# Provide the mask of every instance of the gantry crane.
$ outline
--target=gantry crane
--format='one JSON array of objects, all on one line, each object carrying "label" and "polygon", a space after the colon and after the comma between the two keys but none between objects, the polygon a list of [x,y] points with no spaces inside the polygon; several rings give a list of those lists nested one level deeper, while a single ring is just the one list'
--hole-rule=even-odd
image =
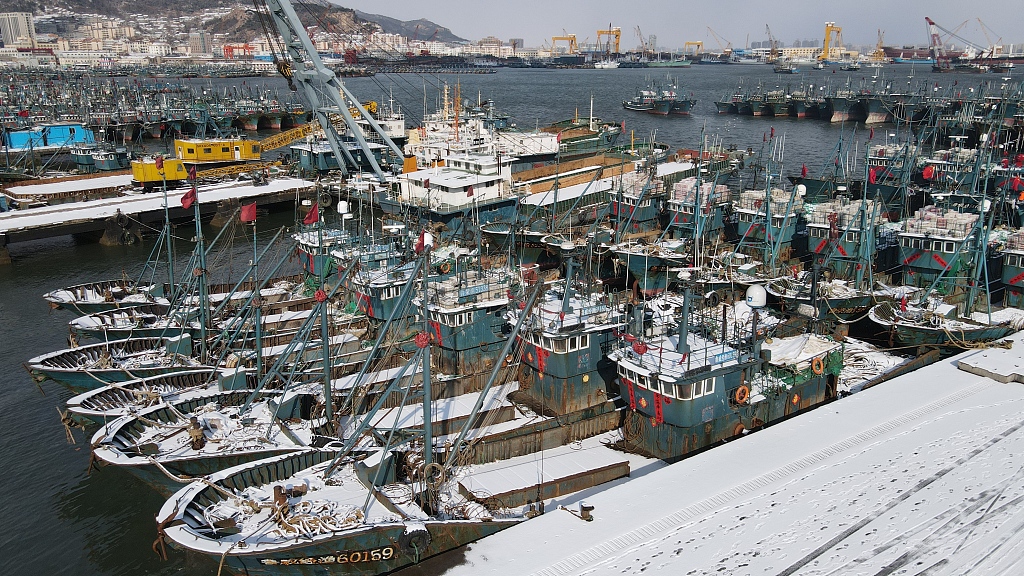
[{"label": "gantry crane", "polygon": [[822,52],[819,54],[817,59],[822,62],[831,58],[831,53],[832,49],[838,47],[841,58],[843,49],[842,42],[842,28],[835,25],[835,22],[825,22],[825,35]]},{"label": "gantry crane", "polygon": [[578,51],[578,47],[575,34],[565,34],[562,36],[553,36],[552,38],[551,49],[553,53],[556,49],[556,43],[559,41],[568,41],[568,54],[576,54]]},{"label": "gantry crane", "polygon": [[610,36],[614,38],[614,50],[611,52],[615,54],[620,54],[620,49],[621,29],[618,27],[610,27],[606,30],[597,30],[596,44],[601,45],[602,36]]}]

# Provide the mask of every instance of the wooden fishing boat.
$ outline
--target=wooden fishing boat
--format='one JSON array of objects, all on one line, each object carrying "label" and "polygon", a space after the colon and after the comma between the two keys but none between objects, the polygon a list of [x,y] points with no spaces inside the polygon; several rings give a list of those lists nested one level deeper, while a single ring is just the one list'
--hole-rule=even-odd
[{"label": "wooden fishing boat", "polygon": [[1024,328],[1024,321],[1010,318],[990,324],[986,324],[971,318],[962,317],[957,314],[955,306],[943,304],[929,308],[908,305],[904,307],[897,303],[883,302],[870,309],[869,316],[875,323],[888,329],[893,344],[903,346],[943,346],[968,348],[978,343],[990,342],[1002,338]]}]

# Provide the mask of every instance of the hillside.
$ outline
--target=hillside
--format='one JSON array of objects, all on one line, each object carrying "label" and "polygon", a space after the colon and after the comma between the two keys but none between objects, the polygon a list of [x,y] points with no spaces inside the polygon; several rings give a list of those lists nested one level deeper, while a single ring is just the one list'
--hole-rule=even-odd
[{"label": "hillside", "polygon": [[356,17],[380,25],[384,32],[396,34],[412,39],[413,38],[424,40],[432,38],[441,42],[466,42],[468,41],[453,34],[449,28],[441,26],[429,20],[422,19],[403,21],[386,16],[355,11]]},{"label": "hillside", "polygon": [[[0,12],[31,12],[37,15],[60,7],[76,14],[94,14],[111,17],[126,18],[139,14],[142,8],[148,16],[160,16],[167,18],[195,17],[207,10],[215,9],[232,8],[225,16],[205,21],[202,26],[214,34],[224,34],[228,41],[246,41],[262,34],[262,29],[251,11],[252,5],[234,0],[149,0],[143,5],[134,0],[58,0],[47,2],[40,0],[0,0]],[[294,0],[296,11],[307,27],[314,25],[317,18],[325,20],[327,28],[342,32],[352,32],[366,26],[368,22],[379,25],[384,32],[398,34],[409,38],[432,39],[444,42],[465,42],[447,28],[425,19],[403,21],[386,16],[355,11],[336,4],[330,4],[328,8],[316,3],[301,3]]]}]

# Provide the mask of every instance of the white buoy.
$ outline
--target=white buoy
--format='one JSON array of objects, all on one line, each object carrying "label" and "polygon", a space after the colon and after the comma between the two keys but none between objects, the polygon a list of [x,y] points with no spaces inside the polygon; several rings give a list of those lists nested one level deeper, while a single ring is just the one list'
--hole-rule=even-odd
[{"label": "white buoy", "polygon": [[348,214],[349,210],[349,206],[348,201],[344,200],[340,200],[337,205],[337,212],[343,215]]}]

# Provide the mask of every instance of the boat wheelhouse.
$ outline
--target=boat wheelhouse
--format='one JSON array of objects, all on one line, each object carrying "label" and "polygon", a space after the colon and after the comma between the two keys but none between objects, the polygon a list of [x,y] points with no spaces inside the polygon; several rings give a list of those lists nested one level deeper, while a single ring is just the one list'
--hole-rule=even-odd
[{"label": "boat wheelhouse", "polygon": [[927,287],[942,276],[941,283],[946,289],[957,283],[972,266],[972,255],[968,245],[976,231],[979,215],[943,209],[935,206],[927,206],[916,211],[914,215],[904,221],[904,229],[900,234],[900,257],[904,273],[904,283],[920,287]]}]

